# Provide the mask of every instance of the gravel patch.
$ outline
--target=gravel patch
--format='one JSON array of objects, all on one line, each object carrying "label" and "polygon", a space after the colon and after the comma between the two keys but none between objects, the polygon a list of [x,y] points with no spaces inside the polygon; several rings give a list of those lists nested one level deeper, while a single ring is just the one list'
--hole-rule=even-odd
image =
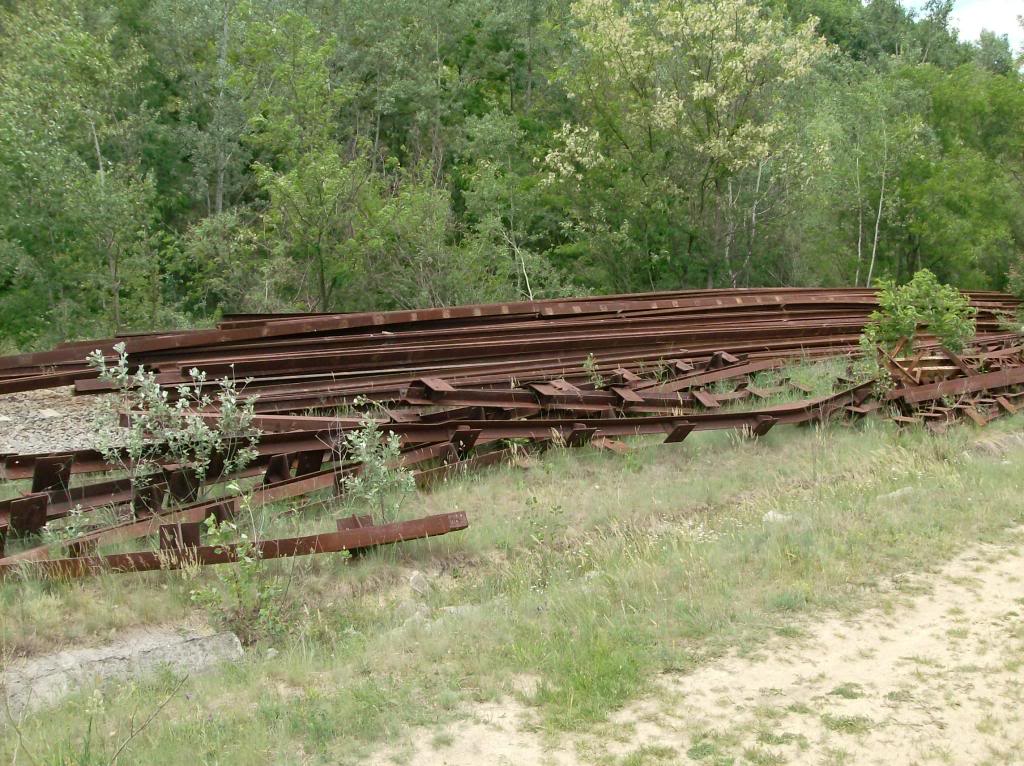
[{"label": "gravel patch", "polygon": [[27,454],[96,448],[117,431],[116,427],[98,430],[95,423],[106,410],[108,397],[95,395],[74,396],[72,386],[52,389],[0,395],[0,452]]}]

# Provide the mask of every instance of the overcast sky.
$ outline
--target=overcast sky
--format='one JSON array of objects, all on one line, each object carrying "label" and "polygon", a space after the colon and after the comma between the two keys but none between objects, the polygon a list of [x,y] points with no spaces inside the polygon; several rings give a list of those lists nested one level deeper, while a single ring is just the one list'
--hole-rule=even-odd
[{"label": "overcast sky", "polygon": [[[1016,18],[1024,13],[1024,0],[955,0],[952,17],[954,26],[959,30],[961,40],[976,41],[982,29],[1008,35],[1014,48],[1019,51],[1024,47],[1024,33]],[[925,0],[904,0],[904,6],[920,10],[925,4]]]}]

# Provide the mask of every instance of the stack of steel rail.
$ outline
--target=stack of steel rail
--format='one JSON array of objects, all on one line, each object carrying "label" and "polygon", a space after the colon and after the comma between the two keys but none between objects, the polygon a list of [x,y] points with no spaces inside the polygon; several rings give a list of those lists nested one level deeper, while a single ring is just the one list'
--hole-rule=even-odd
[{"label": "stack of steel rail", "polygon": [[[162,383],[184,382],[193,366],[211,374],[248,378],[266,411],[290,411],[318,403],[345,403],[355,393],[373,392],[384,398],[422,377],[442,377],[454,385],[506,387],[511,377],[524,382],[562,377],[585,381],[581,363],[590,356],[599,373],[625,368],[637,373],[666,358],[701,364],[716,350],[749,354],[752,359],[830,355],[855,349],[863,325],[876,306],[875,292],[865,289],[788,289],[697,291],[465,306],[410,311],[276,316],[242,315],[227,317],[216,329],[144,334],[64,344],[50,351],[0,358],[0,393],[74,384],[80,393],[103,389],[83,359],[96,348],[111,356],[114,343],[123,341],[133,363],[158,371]],[[999,293],[970,293],[983,334],[999,332],[999,315],[1015,311],[1017,301]]]},{"label": "stack of steel rail", "polygon": [[[237,511],[239,498],[224,491],[231,481],[257,479],[245,500],[251,507],[345,486],[345,477],[361,470],[345,453],[343,433],[359,426],[360,418],[339,416],[335,410],[373,399],[379,430],[399,436],[402,461],[424,485],[459,470],[507,459],[515,442],[624,449],[619,437],[661,433],[670,444],[696,430],[737,429],[759,436],[777,424],[812,422],[842,411],[861,415],[883,404],[868,401],[872,385],[851,383],[825,396],[810,397],[780,371],[771,386],[756,386],[753,376],[794,362],[855,354],[862,329],[877,302],[873,290],[774,289],[695,291],[354,314],[240,315],[226,317],[216,329],[144,334],[65,344],[47,352],[0,358],[0,394],[73,384],[78,394],[110,390],[83,361],[94,348],[113,360],[115,344],[123,343],[130,365],[155,370],[159,382],[170,387],[189,381],[192,367],[206,371],[209,386],[219,377],[233,377],[254,403],[261,432],[257,459],[243,471],[229,475],[217,458],[202,478],[187,466],[169,465],[142,484],[116,475],[117,462],[93,450],[43,455],[2,455],[6,479],[32,479],[29,491],[0,503],[0,535],[32,536],[52,520],[111,507],[119,521],[90,529],[63,543],[64,557],[53,559],[52,545],[28,547],[0,559],[0,576],[28,565],[43,573],[76,576],[105,568],[122,571],[174,566],[185,558],[207,564],[231,560],[237,552],[200,545],[200,523],[209,516],[225,518]],[[961,386],[978,395],[997,389],[1006,394],[1024,380],[1019,347],[1001,327],[1019,302],[999,293],[970,293],[977,314],[977,349],[951,363],[968,383],[926,381],[923,362],[942,352],[927,342],[916,359],[890,361],[907,375],[891,400],[909,410],[915,402],[948,400],[949,386]],[[465,516],[451,515],[381,526],[359,516],[340,521],[338,532],[266,542],[264,557],[354,549],[464,528]],[[158,534],[161,550],[98,556],[96,546]],[[750,409],[750,403],[787,392],[799,400]],[[959,408],[971,418],[982,402]]]}]

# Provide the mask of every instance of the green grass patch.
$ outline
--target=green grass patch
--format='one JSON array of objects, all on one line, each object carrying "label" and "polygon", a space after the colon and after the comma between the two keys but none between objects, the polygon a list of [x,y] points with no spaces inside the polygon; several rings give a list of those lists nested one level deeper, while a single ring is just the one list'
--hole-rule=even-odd
[{"label": "green grass patch", "polygon": [[[241,664],[190,679],[154,723],[131,743],[130,761],[168,764],[355,763],[387,742],[395,746],[420,726],[429,731],[472,710],[473,703],[514,696],[527,704],[541,733],[587,730],[651,688],[657,673],[687,671],[729,650],[753,651],[771,636],[799,635],[800,620],[823,609],[847,614],[880,601],[872,586],[896,573],[932,567],[975,541],[995,541],[1024,519],[1018,480],[1024,449],[996,457],[970,451],[971,428],[936,436],[869,420],[853,427],[779,428],[755,442],[726,433],[699,434],[674,447],[638,439],[628,458],[588,449],[551,451],[523,468],[498,468],[444,485],[407,503],[408,516],[464,509],[472,526],[462,533],[377,551],[352,561],[330,556],[269,563],[291,578],[288,619],[281,633],[252,648]],[[105,638],[126,627],[207,617],[188,597],[211,573],[155,573],[141,577],[111,576],[75,583],[10,582],[0,585],[0,646],[8,655]],[[132,715],[145,715],[161,690],[141,683],[81,693],[21,723],[25,743],[42,763],[73,762],[91,730],[90,752],[109,755]],[[688,758],[709,764],[733,762],[738,744],[709,733],[691,741]],[[873,725],[865,718],[825,717],[826,727],[854,735]],[[413,568],[427,573],[432,586],[424,596],[411,592],[406,582]],[[773,740],[765,739],[742,758],[774,763]],[[17,739],[0,736],[0,759],[12,760]],[[892,502],[885,496],[908,485],[916,488],[911,501]],[[993,427],[1018,430],[1024,420],[1015,417]],[[638,763],[657,763],[659,754],[637,752]],[[856,695],[855,685],[842,685],[835,696]]]},{"label": "green grass patch", "polygon": [[831,690],[829,694],[833,696],[837,696],[846,699],[856,699],[864,696],[863,687],[859,684],[851,682],[847,682],[840,685]]},{"label": "green grass patch", "polygon": [[821,718],[823,724],[828,730],[841,733],[857,735],[869,733],[875,724],[869,718],[862,716],[848,716],[824,714]]}]

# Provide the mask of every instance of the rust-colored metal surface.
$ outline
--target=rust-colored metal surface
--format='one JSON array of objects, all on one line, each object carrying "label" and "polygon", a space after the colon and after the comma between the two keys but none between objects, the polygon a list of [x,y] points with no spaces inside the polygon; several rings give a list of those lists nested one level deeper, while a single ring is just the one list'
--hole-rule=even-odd
[{"label": "rust-colored metal surface", "polygon": [[[238,561],[240,546],[236,544],[198,546],[198,529],[180,523],[160,526],[161,549],[157,551],[144,551],[103,555],[93,555],[42,561],[0,562],[0,579],[11,575],[74,578],[106,572],[140,572],[167,569],[178,569],[184,566],[222,564]],[[261,559],[269,559],[356,550],[437,536],[468,528],[466,513],[456,512],[389,524],[375,525],[305,536],[259,541],[253,544]]]},{"label": "rust-colored metal surface", "polygon": [[[283,502],[328,502],[362,467],[346,458],[345,435],[371,414],[382,434],[396,434],[401,444],[399,463],[413,472],[422,490],[455,475],[513,460],[518,451],[560,446],[628,451],[627,437],[656,435],[675,445],[696,431],[734,429],[757,438],[780,426],[884,413],[897,422],[940,428],[957,419],[981,426],[1024,405],[1024,343],[1002,329],[1005,316],[1019,310],[1017,299],[991,291],[968,293],[977,314],[977,338],[964,352],[953,353],[924,336],[879,358],[896,384],[881,400],[873,395],[873,382],[847,382],[816,398],[780,371],[789,364],[858,356],[861,331],[878,302],[872,289],[781,289],[686,291],[351,314],[230,315],[212,330],[141,334],[63,344],[49,351],[0,358],[0,394],[71,384],[80,396],[112,390],[83,361],[94,348],[113,360],[115,343],[124,342],[130,367],[151,369],[172,394],[193,367],[206,371],[209,388],[219,375],[241,380],[241,397],[253,404],[260,433],[256,460],[243,470],[226,474],[223,454],[210,456],[213,468],[200,478],[190,466],[169,465],[140,482],[127,478],[128,454],[81,450],[57,454],[0,454],[0,480],[27,483],[0,504],[0,575],[26,566],[39,575],[77,577],[97,571],[133,571],[232,561],[237,552],[229,545],[218,554],[202,541],[204,519],[231,519],[241,507],[260,508]],[[370,547],[464,528],[466,519],[431,517],[400,529],[352,516],[331,533],[263,543],[266,558]],[[77,533],[56,545],[41,545],[34,535],[74,513]],[[100,552],[102,547],[148,538],[154,548],[126,554]],[[190,412],[190,417],[215,419],[216,412]]]}]

